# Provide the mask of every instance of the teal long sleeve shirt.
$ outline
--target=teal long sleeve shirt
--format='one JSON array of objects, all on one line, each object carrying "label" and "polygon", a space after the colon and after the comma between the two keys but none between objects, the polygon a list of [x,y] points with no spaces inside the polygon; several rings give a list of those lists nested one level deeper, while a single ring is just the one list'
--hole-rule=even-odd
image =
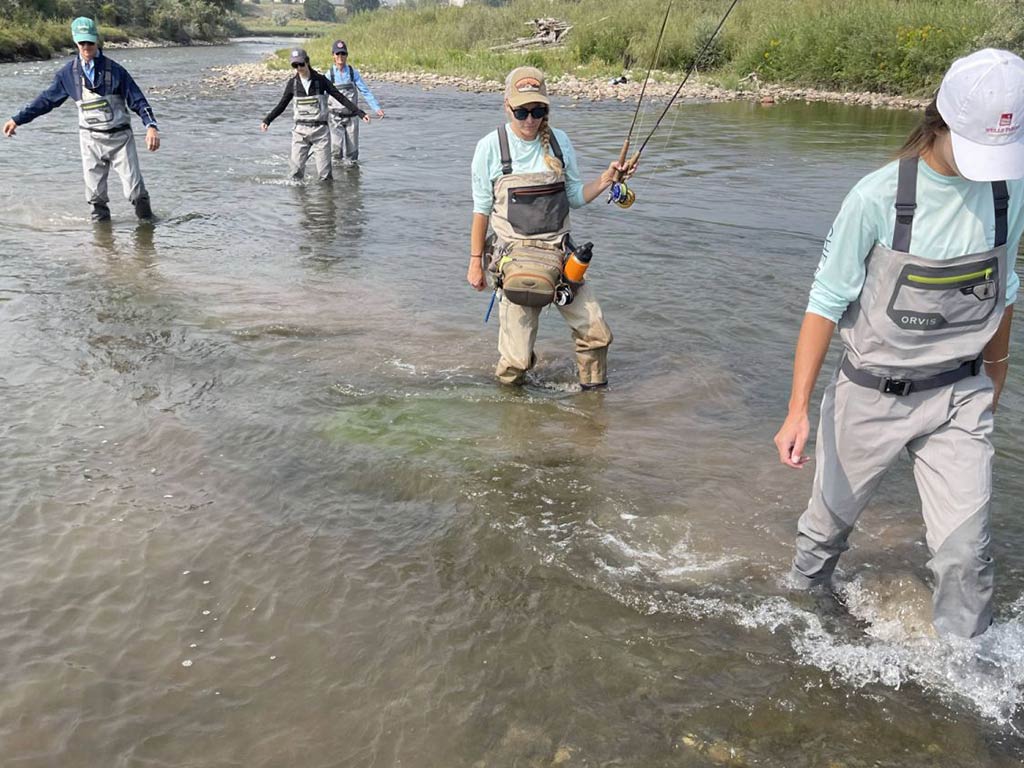
[{"label": "teal long sleeve shirt", "polygon": [[[474,212],[489,216],[493,207],[493,183],[502,173],[499,142],[496,131],[492,130],[477,143],[472,163],[472,190],[474,205]],[[519,139],[506,123],[503,129],[507,132],[514,173],[530,173],[550,170],[545,162],[544,148],[539,137],[531,142]],[[560,129],[552,128],[552,132],[563,154],[566,191],[570,206],[578,209],[585,204],[582,179],[579,172],[575,151],[566,133]]]},{"label": "teal long sleeve shirt", "polygon": [[[876,243],[891,248],[895,222],[895,201],[899,161],[894,161],[860,180],[847,195],[826,239],[810,293],[807,310],[837,323],[848,306],[860,295],[866,275],[866,259]],[[988,250],[994,246],[995,230],[992,184],[940,175],[921,160],[918,165],[917,198],[910,251],[923,258],[942,260]],[[1014,304],[1019,288],[1019,278],[1013,270],[1024,225],[1024,180],[1007,181],[1010,198],[1008,216],[1006,304]]]}]

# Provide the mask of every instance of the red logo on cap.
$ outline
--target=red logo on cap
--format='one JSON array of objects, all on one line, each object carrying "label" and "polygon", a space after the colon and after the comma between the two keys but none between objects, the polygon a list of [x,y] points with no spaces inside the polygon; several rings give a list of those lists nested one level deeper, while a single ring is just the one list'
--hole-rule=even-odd
[{"label": "red logo on cap", "polygon": [[999,127],[1003,127],[1010,126],[1012,123],[1013,113],[1005,113],[1000,116],[999,123]]}]

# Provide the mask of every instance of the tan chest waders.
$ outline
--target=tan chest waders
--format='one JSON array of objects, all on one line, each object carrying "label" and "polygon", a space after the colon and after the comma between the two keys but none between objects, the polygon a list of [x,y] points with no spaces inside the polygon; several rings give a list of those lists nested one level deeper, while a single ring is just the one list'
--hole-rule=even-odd
[{"label": "tan chest waders", "polygon": [[846,355],[824,393],[815,449],[815,474],[810,501],[799,521],[792,583],[802,587],[828,582],[856,522],[888,468],[905,449],[909,456],[920,497],[933,580],[933,624],[939,633],[970,637],[984,632],[991,622],[994,570],[989,533],[992,464],[993,386],[989,377],[980,374],[980,354],[1001,323],[1005,303],[1008,196],[1006,182],[992,182],[995,229],[993,249],[942,260],[924,258],[910,253],[915,208],[918,159],[900,161],[893,247],[875,246],[867,259],[865,280],[859,298],[849,306],[838,324]]},{"label": "tan chest waders", "polygon": [[[551,170],[529,173],[513,173],[511,155],[506,129],[503,125],[497,130],[503,174],[494,182],[494,204],[490,221],[497,239],[495,268],[504,294],[509,301],[523,306],[540,307],[551,303],[555,297],[555,291],[561,279],[564,256],[562,244],[569,227],[569,205],[563,173]],[[561,150],[552,133],[551,150],[558,159],[564,162]]]}]

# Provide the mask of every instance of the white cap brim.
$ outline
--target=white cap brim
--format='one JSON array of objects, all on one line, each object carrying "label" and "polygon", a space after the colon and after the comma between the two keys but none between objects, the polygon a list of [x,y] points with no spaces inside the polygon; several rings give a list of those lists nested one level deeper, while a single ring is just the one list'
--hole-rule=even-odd
[{"label": "white cap brim", "polygon": [[978,144],[950,130],[954,160],[961,175],[969,180],[982,182],[1019,179],[1024,178],[1024,143],[1019,141],[1000,145]]}]

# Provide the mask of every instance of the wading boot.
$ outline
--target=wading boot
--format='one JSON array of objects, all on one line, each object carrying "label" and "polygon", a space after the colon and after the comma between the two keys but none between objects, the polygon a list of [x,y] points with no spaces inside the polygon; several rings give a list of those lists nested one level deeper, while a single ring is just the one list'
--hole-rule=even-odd
[{"label": "wading boot", "polygon": [[135,213],[139,220],[150,220],[153,218],[153,214],[150,203],[150,199],[148,194],[137,199],[134,204]]},{"label": "wading boot", "polygon": [[111,216],[109,208],[106,203],[97,203],[92,205],[91,220],[94,222],[110,221]]}]

